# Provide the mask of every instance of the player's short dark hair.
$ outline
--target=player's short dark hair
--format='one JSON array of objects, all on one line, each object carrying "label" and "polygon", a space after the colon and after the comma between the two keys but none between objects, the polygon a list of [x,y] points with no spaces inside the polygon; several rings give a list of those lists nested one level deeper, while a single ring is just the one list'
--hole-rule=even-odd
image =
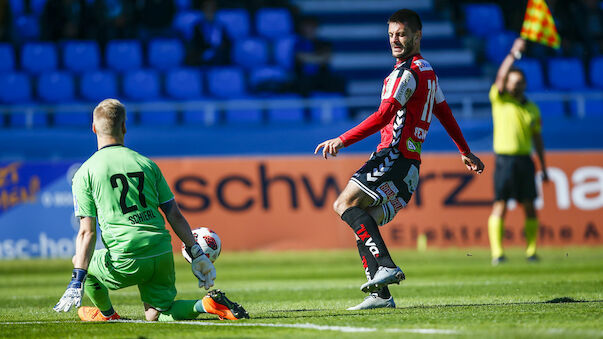
[{"label": "player's short dark hair", "polygon": [[392,14],[389,19],[387,23],[403,23],[409,26],[410,29],[414,32],[419,31],[417,30],[422,30],[422,24],[421,20],[419,16],[415,11],[408,9],[401,9]]}]

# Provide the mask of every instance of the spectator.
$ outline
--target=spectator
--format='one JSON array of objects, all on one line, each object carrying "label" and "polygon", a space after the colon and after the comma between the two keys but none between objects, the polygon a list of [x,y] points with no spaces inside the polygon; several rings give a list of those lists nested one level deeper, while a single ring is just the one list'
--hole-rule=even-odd
[{"label": "spectator", "polygon": [[80,39],[85,37],[87,25],[86,24],[86,0],[57,0],[53,1],[48,1],[45,6],[41,17],[42,39],[55,41],[63,39]]},{"label": "spectator", "polygon": [[172,29],[173,18],[176,12],[176,6],[173,0],[137,0],[136,5],[137,17],[139,36],[142,40],[148,40],[155,37],[168,37],[176,35]]},{"label": "spectator", "polygon": [[114,39],[130,39],[136,37],[134,17],[135,11],[134,2],[130,0],[95,0],[90,6],[90,15],[87,21],[91,23],[88,37],[98,41],[103,45],[108,41]]},{"label": "spectator", "polygon": [[332,73],[330,69],[331,51],[331,45],[317,38],[318,21],[312,17],[306,17],[301,20],[299,27],[299,37],[295,46],[295,52],[296,70],[299,86],[299,92],[303,95],[308,95],[310,91],[343,92],[344,88],[344,81]]},{"label": "spectator", "polygon": [[221,23],[215,20],[215,14],[217,10],[217,4],[215,0],[205,0],[198,5],[203,14],[203,19],[194,27],[193,36],[189,44],[187,60],[190,65],[222,65],[230,63],[230,58],[231,42],[227,34],[225,26]]}]

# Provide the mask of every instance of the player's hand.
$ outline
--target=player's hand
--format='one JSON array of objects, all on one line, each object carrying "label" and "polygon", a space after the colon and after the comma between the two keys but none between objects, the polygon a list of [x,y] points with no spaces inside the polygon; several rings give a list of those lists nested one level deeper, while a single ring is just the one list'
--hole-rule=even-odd
[{"label": "player's hand", "polygon": [[81,306],[81,302],[83,295],[83,290],[84,282],[86,277],[87,271],[82,269],[74,269],[72,273],[72,278],[65,292],[58,302],[53,308],[56,312],[69,312],[74,305],[76,308]]},{"label": "player's hand", "polygon": [[322,147],[323,150],[322,152],[324,159],[328,159],[327,158],[329,154],[334,157],[336,157],[340,149],[344,147],[343,143],[340,138],[335,138],[323,142],[318,145],[315,150],[314,154],[317,154]]},{"label": "player's hand", "polygon": [[191,247],[186,249],[188,253],[191,258],[191,266],[193,274],[198,278],[199,282],[199,288],[203,287],[207,289],[211,288],[214,284],[214,280],[216,279],[216,271],[214,265],[204,253],[199,244],[195,244]]},{"label": "player's hand", "polygon": [[469,170],[473,171],[479,174],[481,174],[483,171],[485,167],[482,161],[476,156],[472,153],[468,153],[467,155],[462,155],[461,157],[463,162]]}]

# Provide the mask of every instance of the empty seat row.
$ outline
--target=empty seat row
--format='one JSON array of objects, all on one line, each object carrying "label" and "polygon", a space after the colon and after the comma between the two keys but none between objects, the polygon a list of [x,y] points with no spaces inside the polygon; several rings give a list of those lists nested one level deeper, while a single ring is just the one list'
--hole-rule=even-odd
[{"label": "empty seat row", "polygon": [[[265,109],[257,108],[228,108],[221,111],[213,111],[207,112],[201,107],[193,109],[183,109],[179,111],[172,107],[166,106],[166,109],[154,110],[143,109],[130,111],[130,124],[155,125],[200,124],[213,124],[217,123],[249,125],[256,125],[264,123],[301,123],[309,121],[323,123],[348,119],[349,115],[348,110],[343,103],[342,95],[327,93],[315,93],[311,97],[321,99],[328,99],[329,105],[328,109],[318,106],[307,110],[303,108],[300,96],[292,94],[275,97],[280,100],[288,100],[289,107],[283,107],[282,102],[267,102]],[[91,112],[86,111],[70,112],[59,110],[48,112],[36,110],[30,114],[23,112],[16,112],[9,115],[7,127],[40,126],[88,126],[91,122]],[[0,127],[3,127],[2,119],[0,119]]]},{"label": "empty seat row", "polygon": [[[128,99],[137,101],[154,100],[165,98],[179,100],[196,100],[209,96],[217,98],[237,98],[250,96],[250,92],[265,83],[284,83],[288,81],[289,75],[287,71],[282,68],[271,66],[255,68],[247,73],[239,67],[215,67],[204,72],[193,68],[181,68],[161,73],[155,70],[145,69],[135,70],[124,73],[121,77],[114,72],[102,70],[84,72],[77,78],[68,72],[60,71],[53,71],[41,73],[36,79],[35,86],[32,86],[32,77],[24,73],[0,73],[0,104],[10,104],[34,101],[33,87],[37,88],[37,98],[44,102],[57,103],[71,102],[80,99],[87,101],[97,101],[110,97],[118,97],[122,94]],[[204,90],[206,84],[208,91]]]},{"label": "empty seat row", "polygon": [[[574,91],[589,90],[586,75],[582,62],[576,58],[551,58],[546,61],[547,78],[550,86],[554,90]],[[546,89],[545,78],[542,65],[537,59],[523,58],[514,64],[526,74],[528,91],[540,91]],[[590,83],[594,88],[603,89],[603,57],[594,57],[589,64],[589,73]]]},{"label": "empty seat row", "polygon": [[[20,65],[23,70],[29,73],[35,74],[58,69],[59,58],[64,68],[73,72],[81,72],[99,69],[102,63],[99,44],[94,41],[68,41],[60,45],[60,59],[56,44],[49,42],[33,42],[24,44],[20,51]],[[293,66],[295,37],[285,37],[271,43],[262,38],[247,38],[237,41],[237,48],[233,49],[232,58],[234,63],[248,68],[265,65],[273,62],[289,69]],[[118,71],[123,72],[142,68],[144,56],[142,43],[136,40],[114,40],[107,43],[104,60],[108,68]],[[165,70],[182,67],[185,56],[185,47],[179,39],[153,39],[147,46],[146,60],[149,67],[161,70]],[[0,73],[17,70],[16,54],[12,44],[0,43]]]}]

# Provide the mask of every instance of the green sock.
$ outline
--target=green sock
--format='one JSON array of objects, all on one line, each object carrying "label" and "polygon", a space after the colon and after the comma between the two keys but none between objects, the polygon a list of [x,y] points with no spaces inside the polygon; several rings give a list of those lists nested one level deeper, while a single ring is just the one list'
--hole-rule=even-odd
[{"label": "green sock", "polygon": [[92,275],[88,274],[84,286],[84,290],[95,306],[101,310],[104,313],[112,309],[112,305],[110,300],[108,291],[107,287],[102,284],[97,278]]},{"label": "green sock", "polygon": [[199,314],[204,312],[197,311],[196,303],[197,305],[198,301],[196,300],[178,300],[173,302],[172,306],[166,311],[161,312],[157,321],[190,320],[195,319]]},{"label": "green sock", "polygon": [[497,216],[491,215],[488,220],[488,230],[490,242],[491,250],[491,254],[493,258],[501,257],[504,253],[502,244],[504,232],[504,228],[503,219]]},{"label": "green sock", "polygon": [[527,246],[526,249],[526,256],[529,257],[535,255],[536,251],[536,243],[538,231],[538,218],[527,218],[525,222],[525,233]]}]

